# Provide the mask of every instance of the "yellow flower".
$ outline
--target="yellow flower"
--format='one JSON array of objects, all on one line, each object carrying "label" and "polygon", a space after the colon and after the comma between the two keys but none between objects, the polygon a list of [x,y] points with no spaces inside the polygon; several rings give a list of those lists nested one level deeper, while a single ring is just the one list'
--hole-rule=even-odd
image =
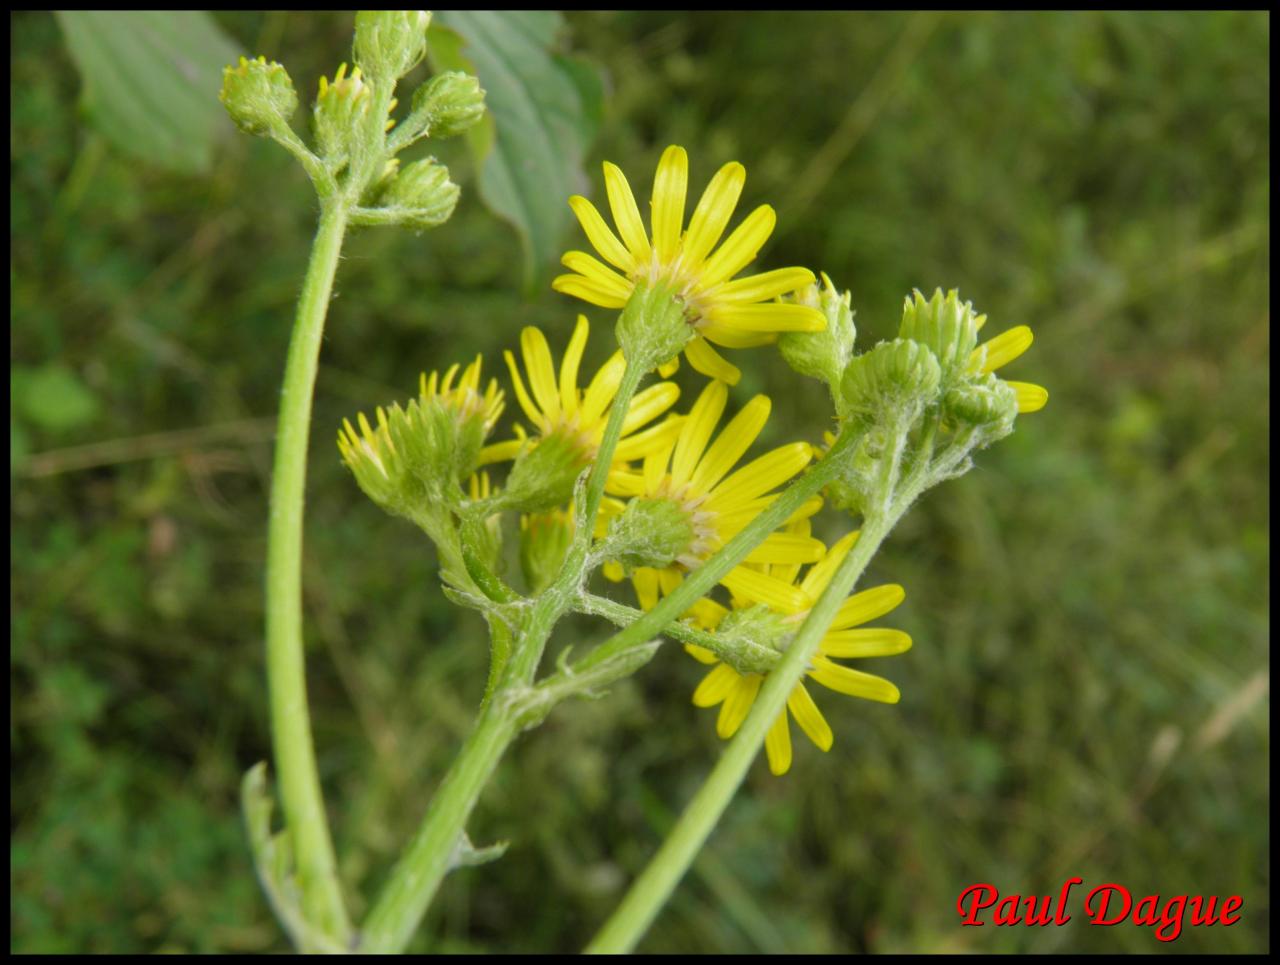
[{"label": "yellow flower", "polygon": [[[556,290],[606,308],[623,308],[639,279],[673,286],[698,336],[683,350],[691,365],[705,375],[736,385],[741,372],[717,353],[709,343],[736,349],[772,343],[780,332],[824,330],[827,319],[818,309],[805,305],[772,301],[778,296],[806,286],[814,280],[813,272],[803,268],[785,268],[733,280],[754,258],[775,227],[776,215],[768,204],[756,208],[713,253],[731,217],[745,182],[745,168],[735,161],[723,166],[710,182],[684,229],[688,165],[685,149],[673,145],[664,152],[656,171],[651,204],[651,233],[647,234],[627,178],[617,166],[604,162],[606,190],[618,234],[613,233],[591,201],[576,195],[569,202],[592,245],[609,265],[580,250],[566,253],[561,262],[574,273],[557,277],[552,284]],[[660,370],[666,375],[674,371],[676,359]]]},{"label": "yellow flower", "polygon": [[420,375],[420,396],[424,402],[434,398],[446,406],[455,409],[462,419],[481,414],[485,433],[493,429],[504,408],[504,392],[499,388],[497,378],[491,378],[484,392],[480,393],[482,358],[478,353],[476,358],[463,372],[462,376],[454,386],[453,381],[460,367],[457,362],[448,368],[443,378],[434,370],[429,377],[425,372]]},{"label": "yellow flower", "polygon": [[[1010,329],[975,348],[970,358],[970,368],[981,374],[991,373],[1020,357],[1033,343],[1033,332],[1028,326],[1023,325]],[[1006,380],[1016,393],[1019,414],[1039,411],[1047,404],[1048,390],[1037,384]],[[974,318],[977,329],[981,330],[986,321],[986,314]]]},{"label": "yellow flower", "polygon": [[[893,610],[906,596],[901,586],[885,585],[853,594],[843,603],[826,634],[822,638],[806,675],[816,682],[839,693],[892,704],[901,697],[897,687],[885,679],[840,665],[831,658],[858,658],[888,656],[904,652],[911,647],[910,637],[900,630],[859,627]],[[705,664],[715,664],[693,693],[693,703],[700,707],[720,706],[716,732],[723,740],[732,737],[746,717],[766,676],[762,673],[740,673],[704,648],[685,646],[691,654]],[[766,751],[771,772],[780,776],[788,771],[793,757],[787,710],[807,736],[824,752],[833,744],[833,732],[802,682],[797,683],[766,737]],[[796,587],[801,598],[783,605],[775,597],[763,598],[748,591],[734,594],[733,609],[744,609],[763,603],[795,631],[826,587],[858,537],[856,530],[833,545],[823,560],[812,567]],[[700,613],[705,627],[712,630],[729,611],[708,600]],[[770,577],[792,583],[798,574],[799,566],[770,566]],[[797,533],[808,533],[808,519],[788,528]]]},{"label": "yellow flower", "polygon": [[[554,435],[568,442],[583,466],[597,453],[608,419],[610,407],[620,384],[625,365],[621,351],[615,352],[598,371],[584,391],[578,387],[579,368],[589,334],[587,317],[580,315],[562,360],[557,378],[551,353],[543,332],[529,325],[521,332],[521,348],[528,389],[512,352],[504,353],[519,404],[541,440]],[[661,382],[636,394],[630,404],[614,458],[617,463],[639,458],[667,443],[677,427],[667,422],[639,431],[669,409],[679,397],[679,387],[672,382]],[[515,458],[530,443],[524,429],[518,424],[515,428],[517,438],[485,447],[481,454],[481,465]]]},{"label": "yellow flower", "polygon": [[[683,573],[699,566],[778,497],[772,491],[800,473],[812,458],[813,448],[803,441],[782,446],[730,472],[762,431],[772,406],[766,395],[755,396],[708,445],[727,402],[727,390],[723,382],[709,382],[680,428],[678,438],[645,457],[642,470],[614,469],[606,483],[606,492],[616,496],[671,500],[688,514],[694,540],[676,562],[666,568],[637,567],[631,576],[643,609],[655,606],[660,594],[669,594],[683,580]],[[762,572],[758,564],[816,562],[825,550],[820,541],[799,534],[772,533],[720,581],[734,593],[773,600],[781,607],[804,601],[801,591]],[[792,519],[811,516],[821,507],[821,499],[815,496],[800,508]],[[606,499],[601,516],[614,516],[624,511],[623,502]],[[622,575],[617,565],[606,568],[606,576],[619,580]]]}]

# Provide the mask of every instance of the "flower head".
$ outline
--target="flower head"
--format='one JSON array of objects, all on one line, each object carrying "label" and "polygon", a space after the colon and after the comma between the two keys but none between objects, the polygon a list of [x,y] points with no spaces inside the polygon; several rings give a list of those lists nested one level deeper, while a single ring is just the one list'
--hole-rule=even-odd
[{"label": "flower head", "polygon": [[[812,458],[812,446],[802,442],[781,446],[733,471],[736,464],[762,432],[772,406],[767,396],[757,395],[728,423],[712,443],[711,438],[727,402],[727,388],[715,380],[707,385],[680,428],[678,437],[646,456],[641,470],[615,469],[606,481],[606,493],[652,501],[667,500],[688,518],[690,539],[686,547],[663,568],[639,566],[631,574],[642,607],[648,609],[682,582],[684,573],[698,566],[743,528],[779,495],[772,491],[800,473]],[[800,564],[820,560],[825,547],[818,541],[795,533],[774,533],[765,538],[743,561],[720,581],[733,592],[770,599],[784,607],[804,601],[800,591],[762,572],[758,564]],[[615,516],[626,512],[624,502],[606,499],[601,515]],[[821,507],[821,500],[815,497],[798,509],[796,517],[809,517]],[[605,574],[620,579],[620,567],[612,566]]]},{"label": "flower head", "polygon": [[[978,374],[990,374],[1020,357],[1033,343],[1033,333],[1029,326],[1022,325],[1008,330],[976,347],[971,354],[969,366],[971,371]],[[1018,413],[1031,413],[1042,409],[1048,402],[1048,390],[1042,386],[1030,383],[1006,380],[1016,393]],[[981,315],[974,319],[978,331],[986,323],[986,315]]]},{"label": "flower head", "polygon": [[[520,335],[524,377],[513,353],[504,353],[517,400],[536,433],[532,438],[517,424],[516,438],[487,447],[480,458],[483,464],[516,458],[506,492],[512,502],[537,497],[520,508],[536,511],[566,503],[578,473],[596,457],[625,366],[621,352],[616,352],[600,368],[583,391],[578,384],[579,369],[589,335],[588,320],[580,315],[559,367],[558,376],[546,338],[537,327],[525,327]],[[636,394],[631,400],[614,455],[616,464],[638,459],[670,443],[679,424],[668,421],[651,426],[679,398],[679,387],[670,382],[661,382]]]},{"label": "flower head", "polygon": [[623,171],[607,161],[604,165],[605,184],[617,232],[610,229],[595,206],[584,197],[574,196],[569,201],[591,244],[609,265],[582,251],[567,252],[561,262],[574,273],[555,278],[554,289],[606,308],[623,308],[640,279],[672,287],[697,335],[683,350],[696,371],[735,385],[741,373],[714,350],[710,343],[731,348],[758,346],[774,341],[780,332],[821,331],[827,324],[822,312],[809,305],[772,301],[778,296],[806,286],[814,280],[813,272],[803,268],[785,268],[733,280],[754,258],[772,232],[777,216],[768,204],[757,208],[716,248],[731,218],[745,182],[745,168],[736,161],[725,165],[715,174],[684,227],[688,173],[688,158],[682,147],[672,146],[665,151],[656,171],[651,204],[651,231],[647,234],[633,194]]},{"label": "flower head", "polygon": [[[806,675],[817,683],[843,694],[893,704],[901,697],[897,687],[883,678],[846,667],[833,659],[887,656],[904,652],[911,647],[910,637],[902,631],[861,626],[893,610],[906,596],[899,585],[885,585],[853,594],[842,604],[833,623],[821,640]],[[757,627],[755,639],[772,642],[781,650],[823,592],[858,537],[856,530],[840,540],[794,587],[800,595],[788,602],[774,596],[765,599],[747,589],[733,594],[732,611],[705,599],[697,615],[707,629],[725,628],[738,618]],[[695,690],[692,703],[701,707],[720,706],[716,733],[727,740],[738,730],[753,704],[766,675],[759,673],[741,673],[703,648],[687,645],[686,649],[701,662],[714,665]],[[797,683],[766,737],[766,751],[771,771],[777,776],[788,772],[792,758],[788,710],[803,732],[824,752],[833,744],[833,732],[802,682]],[[787,564],[768,567],[770,578],[793,585],[801,567]],[[788,527],[794,534],[808,534],[807,518]]]}]

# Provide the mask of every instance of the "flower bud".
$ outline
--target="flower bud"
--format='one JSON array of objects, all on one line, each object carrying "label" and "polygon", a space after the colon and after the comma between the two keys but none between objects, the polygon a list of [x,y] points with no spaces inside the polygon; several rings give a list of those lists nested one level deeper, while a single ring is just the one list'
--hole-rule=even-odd
[{"label": "flower bud", "polygon": [[788,332],[780,335],[778,343],[781,354],[792,369],[804,375],[824,381],[835,391],[838,386],[841,374],[852,356],[856,332],[853,320],[850,292],[838,293],[828,276],[823,272],[823,288],[814,283],[794,295],[793,301],[819,309],[826,316],[828,324],[825,330],[818,332]]},{"label": "flower bud", "polygon": [[403,76],[415,67],[425,55],[431,14],[426,11],[361,11],[356,14],[353,53],[355,63],[369,76],[386,81],[393,81]]},{"label": "flower bud", "polygon": [[263,56],[249,61],[242,56],[237,66],[227,66],[224,70],[220,99],[234,122],[244,132],[256,135],[265,135],[286,125],[297,108],[298,99],[287,71],[277,62],[268,63]]},{"label": "flower bud", "polygon": [[539,593],[554,580],[558,573],[571,543],[574,530],[574,523],[571,511],[555,509],[548,512],[522,516],[520,522],[520,537],[519,556],[522,573],[531,592]]},{"label": "flower bud", "polygon": [[721,659],[740,673],[767,672],[776,666],[776,661],[770,661],[761,652],[760,647],[783,653],[799,625],[795,621],[763,604],[756,604],[751,606],[731,609],[717,625],[715,632],[723,647],[718,653]]},{"label": "flower bud", "polygon": [[431,158],[408,164],[389,182],[378,198],[378,207],[398,214],[400,223],[412,228],[423,229],[436,227],[448,220],[457,205],[460,193],[459,187],[449,179],[449,169]]},{"label": "flower bud", "polygon": [[[362,490],[378,505],[386,511],[405,516],[413,496],[411,479],[392,439],[386,410],[380,407],[376,411],[376,425],[371,425],[362,412],[357,415],[358,433],[349,420],[345,420],[338,436],[338,445],[343,462],[353,473]],[[393,414],[399,408],[393,407]]]},{"label": "flower bud", "polygon": [[434,76],[416,91],[413,101],[413,115],[419,119],[424,134],[437,138],[451,138],[464,132],[479,122],[485,113],[485,93],[480,87],[477,77],[458,71],[450,71]]},{"label": "flower bud", "polygon": [[588,457],[578,442],[561,431],[540,437],[531,447],[525,449],[515,458],[502,498],[503,507],[528,512],[543,512],[565,504],[571,498],[577,477],[588,464]]},{"label": "flower bud", "polygon": [[971,302],[959,302],[958,290],[953,289],[944,296],[940,288],[928,302],[918,290],[905,300],[903,317],[898,338],[914,340],[930,347],[941,367],[944,381],[949,381],[966,366],[977,341],[977,334],[980,324],[974,315]]},{"label": "flower bud", "polygon": [[943,399],[943,408],[946,414],[958,423],[983,430],[989,443],[1011,432],[1018,410],[1018,396],[1014,387],[993,375],[988,374],[949,389]]},{"label": "flower bud", "polygon": [[932,351],[922,343],[912,340],[899,339],[879,344],[872,350],[852,359],[846,367],[841,380],[841,392],[846,410],[873,419],[886,408],[900,409],[904,407],[917,410],[933,401],[941,379],[940,366]]},{"label": "flower bud", "polygon": [[697,534],[689,512],[673,499],[636,497],[630,501],[623,512],[612,521],[608,530],[604,552],[610,560],[619,562],[628,573],[639,567],[666,568],[687,553],[695,541]]},{"label": "flower bud", "polygon": [[363,143],[362,122],[369,109],[372,98],[369,86],[364,81],[359,66],[347,76],[345,63],[339,67],[331,84],[323,75],[319,83],[319,92],[314,105],[313,118],[317,144],[324,159],[336,170],[348,162]]}]

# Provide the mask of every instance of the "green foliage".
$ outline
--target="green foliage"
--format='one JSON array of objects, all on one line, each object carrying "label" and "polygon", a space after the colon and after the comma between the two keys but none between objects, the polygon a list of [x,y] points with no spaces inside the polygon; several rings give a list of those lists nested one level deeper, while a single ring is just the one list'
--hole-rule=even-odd
[{"label": "green foliage", "polygon": [[145,162],[180,172],[204,172],[209,169],[217,139],[228,127],[224,113],[209,100],[208,92],[216,86],[224,66],[236,60],[237,49],[205,11],[60,11],[56,12],[83,82],[82,107],[90,121],[119,149]]},{"label": "green foliage", "polygon": [[[611,67],[608,115],[594,154],[644,171],[668,143],[698,144],[692,182],[733,158],[748,163],[747,205],[769,201],[780,213],[767,261],[823,268],[852,293],[862,347],[896,335],[905,291],[957,287],[991,316],[984,335],[1027,322],[1038,341],[1006,374],[1047,384],[1054,397],[965,477],[927,495],[876,560],[870,582],[902,582],[909,596],[895,614],[916,644],[892,669],[904,699],[894,708],[819,699],[837,734],[829,755],[804,746],[782,781],[760,765],[641,949],[648,952],[1051,951],[1265,951],[1269,948],[1268,791],[1269,557],[1269,18],[1225,12],[1150,14],[572,14],[573,45]],[[288,948],[257,883],[236,796],[241,774],[269,754],[261,646],[266,469],[289,322],[314,225],[311,191],[288,156],[261,141],[230,140],[205,180],[173,176],[101,149],[76,121],[77,74],[47,13],[12,18],[11,399],[29,450],[11,490],[11,950],[23,952],[265,951]],[[484,626],[446,604],[423,536],[365,501],[331,445],[342,415],[413,395],[419,372],[515,345],[523,323],[568,336],[577,307],[547,290],[526,301],[516,289],[517,241],[466,193],[463,205],[429,244],[406,232],[361,232],[342,264],[317,389],[306,547],[308,670],[320,764],[354,912],[375,892],[468,728],[484,688]],[[511,841],[502,860],[449,875],[416,951],[576,951],[606,916],[715,759],[715,732],[688,702],[703,669],[670,643],[607,699],[562,705],[504,761],[471,829],[476,842]],[[1147,891],[1244,895],[1239,926],[1186,932],[1170,949],[1139,928],[957,928],[955,896],[976,879],[1047,895],[1073,874]],[[347,15],[219,14],[238,47],[287,62],[301,92],[346,55],[352,28]],[[743,352],[739,402],[762,390],[776,399],[763,447],[820,435],[826,387],[797,379],[768,348]],[[97,401],[93,417],[58,427],[34,419],[23,382],[51,370],[56,408],[68,375]],[[117,443],[87,467],[71,446]],[[162,444],[143,437],[195,427],[203,434]],[[607,357],[607,339],[595,339],[584,369]],[[574,624],[584,641],[600,639],[599,620]],[[204,92],[216,110],[217,71]]]},{"label": "green foliage", "polygon": [[482,131],[472,138],[473,150],[481,164],[479,189],[486,204],[518,230],[524,247],[526,284],[532,292],[562,252],[566,231],[572,219],[566,199],[584,187],[583,155],[593,139],[601,107],[601,86],[597,73],[581,61],[555,55],[553,48],[563,25],[560,14],[550,11],[453,11],[440,13],[430,35],[432,60],[442,69],[464,69],[479,76],[493,120],[493,130]]}]

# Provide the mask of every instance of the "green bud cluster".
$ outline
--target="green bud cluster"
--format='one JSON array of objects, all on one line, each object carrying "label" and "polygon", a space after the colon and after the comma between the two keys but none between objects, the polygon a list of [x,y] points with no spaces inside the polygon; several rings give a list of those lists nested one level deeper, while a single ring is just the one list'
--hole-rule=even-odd
[{"label": "green bud cluster", "polygon": [[868,423],[878,421],[887,413],[893,421],[913,420],[924,407],[934,402],[941,380],[941,368],[936,357],[929,347],[919,342],[902,338],[876,345],[873,349],[854,358],[846,367],[841,380],[841,392],[846,411]]},{"label": "green bud cluster", "polygon": [[298,98],[288,73],[280,64],[266,61],[265,57],[249,60],[242,56],[238,65],[224,67],[222,88],[219,97],[232,119],[241,130],[252,135],[266,135],[286,127],[297,108]]},{"label": "green bud cluster", "polygon": [[622,514],[613,520],[608,531],[603,551],[605,557],[621,564],[627,573],[639,567],[665,568],[675,562],[690,549],[696,539],[696,532],[688,511],[673,499],[636,497],[630,500]]},{"label": "green bud cluster", "polygon": [[788,332],[781,335],[778,342],[780,353],[792,369],[804,375],[824,381],[830,388],[834,399],[839,403],[840,399],[839,385],[842,373],[853,355],[856,330],[854,323],[850,292],[838,293],[827,274],[822,273],[823,287],[812,284],[789,300],[817,308],[826,316],[828,324],[825,330],[818,332]]},{"label": "green bud cluster", "polygon": [[361,11],[356,14],[353,53],[355,63],[366,74],[380,82],[393,82],[406,74],[421,62],[426,53],[428,28],[432,19],[429,11]]}]

